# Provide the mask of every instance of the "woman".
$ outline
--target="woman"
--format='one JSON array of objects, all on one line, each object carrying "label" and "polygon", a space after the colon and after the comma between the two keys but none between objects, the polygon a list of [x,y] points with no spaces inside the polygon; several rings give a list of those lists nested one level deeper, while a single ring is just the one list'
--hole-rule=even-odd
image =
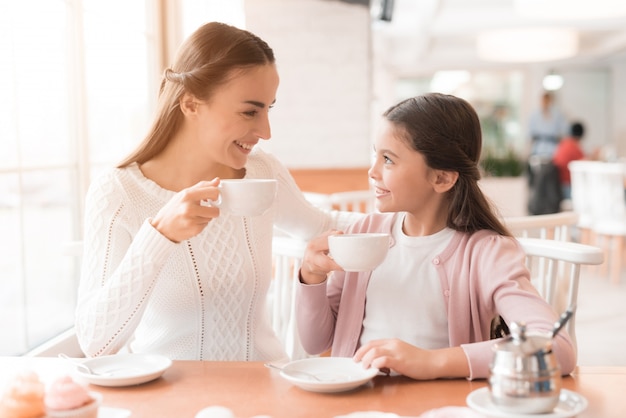
[{"label": "woman", "polygon": [[[269,111],[275,101],[279,79],[272,50],[265,42],[250,32],[213,21],[201,27],[182,45],[172,68],[166,70],[162,81],[155,121],[142,143],[119,166],[96,179],[90,187],[86,201],[85,250],[76,317],[77,337],[86,356],[98,356],[125,351],[162,354],[174,359],[273,361],[286,355],[270,326],[266,298],[271,276],[271,243],[274,226],[305,240],[329,228],[341,227],[356,215],[322,212],[307,203],[287,170],[273,157],[257,148],[258,140],[270,138]],[[234,217],[205,202],[218,200],[220,179],[238,179],[243,178],[277,178],[277,195],[273,206],[260,217]]]},{"label": "woman", "polygon": [[[494,213],[478,184],[480,175],[478,165],[482,142],[479,120],[473,108],[466,101],[452,96],[433,93],[405,100],[384,113],[384,130],[375,143],[375,160],[368,174],[375,184],[377,209],[383,213],[372,213],[348,228],[347,232],[388,232],[392,242],[385,260],[373,271],[364,273],[344,272],[328,255],[328,232],[310,242],[305,253],[297,296],[297,324],[304,349],[313,354],[331,349],[333,356],[353,357],[367,367],[373,366],[418,379],[467,377],[472,379],[486,377],[492,356],[491,325],[495,318],[502,317],[506,323],[524,321],[529,331],[549,332],[558,316],[531,284],[523,250]],[[555,338],[554,349],[563,374],[571,373],[576,363],[576,353],[568,334],[561,333]]]}]

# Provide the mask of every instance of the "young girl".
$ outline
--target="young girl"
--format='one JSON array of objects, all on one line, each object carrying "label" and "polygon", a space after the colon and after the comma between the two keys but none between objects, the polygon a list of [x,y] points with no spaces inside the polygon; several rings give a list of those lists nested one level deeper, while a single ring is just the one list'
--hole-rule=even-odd
[{"label": "young girl", "polygon": [[[200,27],[182,46],[172,67],[166,70],[162,81],[155,121],[143,142],[119,166],[104,173],[91,184],[86,202],[83,265],[76,316],[76,331],[81,347],[87,356],[102,356],[124,350],[141,353],[156,353],[183,360],[249,360],[266,361],[284,358],[286,354],[271,327],[266,305],[267,293],[271,278],[271,243],[274,226],[307,240],[330,228],[344,227],[352,221],[344,214],[323,212],[308,204],[286,168],[274,157],[257,148],[258,141],[270,139],[269,111],[275,102],[279,79],[272,49],[254,34],[222,23],[212,22]],[[277,195],[272,207],[263,215],[251,217],[232,216],[202,202],[218,200],[220,179],[238,179],[271,178],[277,180]]]},{"label": "young girl", "polygon": [[[368,173],[375,186],[378,213],[371,214],[351,226],[346,232],[388,232],[391,236],[391,245],[385,261],[373,271],[364,273],[344,272],[328,255],[328,232],[309,242],[304,258],[298,295],[297,323],[303,346],[311,355],[330,350],[333,356],[353,356],[365,366],[385,369],[417,379],[467,377],[471,379],[486,377],[493,354],[490,336],[492,320],[500,315],[505,322],[524,321],[529,331],[549,332],[558,316],[530,283],[523,250],[495,215],[478,185],[481,132],[478,118],[473,108],[465,101],[453,96],[432,93],[403,101],[386,111],[383,131],[375,144],[375,161]],[[554,349],[564,375],[570,373],[576,364],[575,349],[567,333],[560,333],[554,342]]]}]

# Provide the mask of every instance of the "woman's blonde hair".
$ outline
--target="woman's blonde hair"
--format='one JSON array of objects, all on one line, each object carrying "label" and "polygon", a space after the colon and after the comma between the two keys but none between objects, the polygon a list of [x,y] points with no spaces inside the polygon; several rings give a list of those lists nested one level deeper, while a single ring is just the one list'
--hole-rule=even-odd
[{"label": "woman's blonde hair", "polygon": [[139,146],[118,165],[119,169],[135,162],[143,163],[158,155],[165,147],[181,125],[183,117],[179,104],[180,100],[186,92],[201,100],[206,100],[210,98],[217,87],[227,82],[236,71],[260,65],[274,64],[275,60],[273,52],[266,42],[250,32],[219,22],[210,22],[197,29],[181,46],[171,68],[165,70],[160,88],[155,119],[148,133]]}]

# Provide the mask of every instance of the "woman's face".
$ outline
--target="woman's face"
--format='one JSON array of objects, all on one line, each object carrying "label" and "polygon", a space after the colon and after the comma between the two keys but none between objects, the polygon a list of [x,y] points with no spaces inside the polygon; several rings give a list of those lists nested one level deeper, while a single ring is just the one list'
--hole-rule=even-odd
[{"label": "woman's face", "polygon": [[200,146],[207,150],[209,157],[215,162],[229,166],[235,169],[243,168],[251,151],[260,139],[269,139],[271,135],[268,113],[275,101],[279,78],[275,65],[270,64],[237,71],[227,83],[215,89],[210,99],[199,103],[197,121],[194,125],[195,133],[200,142]]},{"label": "woman's face", "polygon": [[436,180],[436,173],[428,167],[422,154],[410,148],[402,137],[403,131],[391,123],[385,120],[383,124],[383,130],[375,142],[375,156],[373,164],[369,171],[369,175],[375,187],[377,207],[381,212],[406,212],[418,214],[435,204],[435,198],[437,194],[434,190],[432,182]]}]

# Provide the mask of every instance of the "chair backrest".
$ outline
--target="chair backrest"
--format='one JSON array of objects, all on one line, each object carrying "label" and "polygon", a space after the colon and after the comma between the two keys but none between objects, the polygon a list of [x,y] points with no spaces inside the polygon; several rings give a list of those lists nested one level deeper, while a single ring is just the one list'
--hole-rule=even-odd
[{"label": "chair backrest", "polygon": [[593,219],[593,228],[599,232],[605,234],[613,234],[620,235],[626,233],[626,205],[625,184],[626,164],[622,163],[614,163],[594,161],[590,161],[586,167],[589,186],[589,193],[586,197],[590,202],[591,212]]},{"label": "chair backrest", "polygon": [[592,206],[592,202],[590,198],[593,192],[589,178],[590,169],[598,162],[583,160],[576,160],[571,162],[567,165],[570,172],[571,182],[571,202],[572,210],[576,212],[579,216],[578,225],[583,228],[590,228],[593,221]]},{"label": "chair backrest", "polygon": [[269,299],[271,310],[272,326],[282,343],[289,357],[293,360],[310,357],[301,346],[295,322],[295,294],[298,281],[298,275],[307,243],[299,239],[283,236],[274,236],[272,246],[274,274],[269,294]]},{"label": "chair backrest", "polygon": [[310,202],[316,206],[326,210],[335,210],[359,212],[368,213],[374,211],[375,207],[375,199],[374,192],[370,190],[355,190],[351,191],[336,192],[328,194],[311,192],[304,192],[305,198]]},{"label": "chair backrest", "polygon": [[[86,357],[81,349],[77,339],[74,327],[71,328],[48,340],[33,348],[23,356],[34,357],[54,357],[61,353],[66,354],[71,357]],[[83,241],[79,240],[67,241],[62,243],[55,249],[59,251],[59,254],[64,256],[73,257],[74,267],[75,271],[80,272],[80,259],[83,253]]]},{"label": "chair backrest", "polygon": [[29,351],[23,356],[34,357],[55,357],[62,353],[71,357],[80,358],[85,356],[80,347],[75,331],[74,326]]},{"label": "chair backrest", "polygon": [[583,244],[548,239],[519,237],[518,240],[527,255],[527,265],[531,274],[531,281],[549,304],[559,313],[570,307],[574,307],[574,314],[566,326],[568,332],[574,342],[576,342],[575,325],[575,308],[577,304],[579,282],[582,265],[597,265],[602,263],[604,258],[603,252],[600,248]]},{"label": "chair backrest", "polygon": [[571,229],[576,226],[579,218],[578,214],[573,211],[568,211],[551,214],[510,217],[503,218],[505,224],[515,237],[525,237],[534,238],[553,239],[563,241],[569,241],[571,237]]},{"label": "chair backrest", "polygon": [[358,190],[356,191],[350,191],[331,193],[329,197],[331,205],[334,209],[345,211],[350,211],[368,213],[374,211],[374,202],[375,196],[373,190]]}]

